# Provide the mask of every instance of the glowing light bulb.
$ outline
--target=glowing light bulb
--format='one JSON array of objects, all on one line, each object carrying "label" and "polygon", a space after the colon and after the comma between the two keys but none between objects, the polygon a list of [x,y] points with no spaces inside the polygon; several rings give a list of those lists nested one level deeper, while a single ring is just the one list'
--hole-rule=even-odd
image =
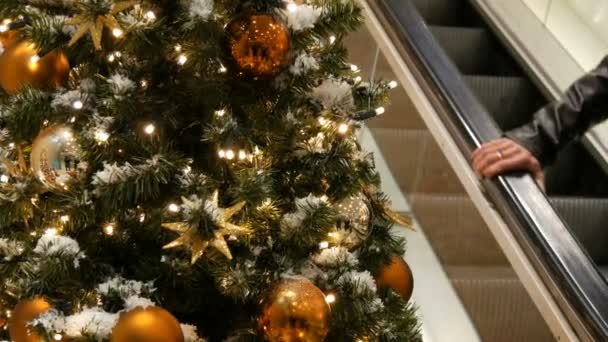
[{"label": "glowing light bulb", "polygon": [[225,115],[225,111],[226,110],[223,109],[215,111],[215,114],[219,117],[223,117]]},{"label": "glowing light bulb", "polygon": [[111,224],[106,224],[108,225],[104,226],[103,230],[106,235],[113,235],[115,230],[114,226]]},{"label": "glowing light bulb", "polygon": [[257,155],[258,155],[262,152],[261,151],[258,146],[255,146],[254,150],[254,154]]},{"label": "glowing light bulb", "polygon": [[3,174],[0,177],[0,182],[4,183],[8,183],[9,179],[9,177],[7,175]]},{"label": "glowing light bulb", "polygon": [[109,139],[110,135],[110,134],[104,131],[98,130],[100,131],[95,132],[95,139],[100,142],[105,142]]},{"label": "glowing light bulb", "polygon": [[297,11],[298,10],[298,6],[294,3],[290,3],[287,5],[287,9],[288,11],[293,13]]},{"label": "glowing light bulb", "polygon": [[328,202],[329,199],[327,195],[323,195],[320,197],[321,201],[326,202]]},{"label": "glowing light bulb", "polygon": [[189,166],[186,166],[183,171],[185,175],[186,174],[189,174],[192,170],[193,169]]},{"label": "glowing light bulb", "polygon": [[227,72],[227,68],[223,65],[221,65],[218,71],[221,73],[225,73]]},{"label": "glowing light bulb", "polygon": [[114,62],[116,58],[117,57],[113,54],[110,54],[108,57],[108,61],[110,62]]},{"label": "glowing light bulb", "polygon": [[357,83],[362,81],[362,77],[360,76],[358,76],[354,78],[354,81],[357,82]]},{"label": "glowing light bulb", "polygon": [[351,64],[350,67],[351,71],[355,72],[359,72],[359,67],[357,65],[353,64]]},{"label": "glowing light bulb", "polygon": [[168,206],[168,210],[171,212],[172,212],[176,213],[179,212],[179,206],[174,203],[172,203]]},{"label": "glowing light bulb", "polygon": [[338,126],[338,133],[343,134],[345,134],[348,130],[349,126],[347,124],[343,123]]},{"label": "glowing light bulb", "polygon": [[46,229],[44,234],[47,236],[56,236],[58,232],[56,228],[49,228],[47,229]]},{"label": "glowing light bulb", "polygon": [[84,105],[82,101],[78,100],[76,101],[72,104],[73,108],[78,110],[82,109]]},{"label": "glowing light bulb", "polygon": [[74,123],[76,121],[76,117],[74,116],[72,117],[71,117],[69,121],[71,122],[69,123]]},{"label": "glowing light bulb", "polygon": [[329,41],[331,45],[332,44],[336,41],[336,36],[333,35],[329,37]]},{"label": "glowing light bulb", "polygon": [[178,44],[177,44],[174,49],[175,49],[176,52],[181,52],[182,50],[182,46]]},{"label": "glowing light bulb", "polygon": [[119,28],[114,28],[112,31],[112,35],[113,33],[114,37],[119,38],[122,36],[123,36],[124,32],[120,29]]},{"label": "glowing light bulb", "polygon": [[243,160],[247,158],[247,154],[244,150],[240,150],[238,156],[240,160]]},{"label": "glowing light bulb", "polygon": [[319,249],[325,249],[329,248],[329,242],[325,241],[321,241],[323,242],[319,243]]},{"label": "glowing light bulb", "polygon": [[148,86],[148,82],[146,80],[142,80],[140,83],[140,84],[142,88],[146,88]]},{"label": "glowing light bulb", "polygon": [[154,133],[156,128],[155,127],[153,124],[149,124],[145,126],[144,131],[146,134],[150,135]]},{"label": "glowing light bulb", "polygon": [[57,333],[53,335],[53,339],[56,341],[61,341],[63,337],[61,334]]},{"label": "glowing light bulb", "polygon": [[143,212],[142,214],[140,214],[139,218],[139,222],[143,223],[145,220],[146,216]]},{"label": "glowing light bulb", "polygon": [[222,149],[221,148],[218,152],[218,156],[223,159],[224,157],[225,159],[226,153],[223,149]]},{"label": "glowing light bulb", "polygon": [[375,111],[377,115],[381,115],[385,113],[385,108],[383,107],[379,107],[375,109]]},{"label": "glowing light bulb", "polygon": [[334,294],[330,294],[326,296],[325,299],[328,304],[331,304],[335,302],[336,300],[336,296]]},{"label": "glowing light bulb", "polygon": [[146,13],[146,17],[150,20],[155,20],[156,18],[156,16],[154,12],[153,11],[149,11]]},{"label": "glowing light bulb", "polygon": [[234,150],[230,149],[226,151],[226,159],[231,160],[233,160],[235,156]]},{"label": "glowing light bulb", "polygon": [[13,142],[12,142],[8,145],[10,149],[13,149],[15,147],[15,143]]},{"label": "glowing light bulb", "polygon": [[388,87],[391,89],[393,89],[397,87],[398,87],[398,82],[397,82],[393,80],[394,81],[390,81],[388,84]]},{"label": "glowing light bulb", "polygon": [[60,218],[61,221],[65,223],[69,221],[69,216],[67,215],[62,215]]},{"label": "glowing light bulb", "polygon": [[9,29],[8,25],[4,24],[0,25],[0,33],[2,33],[8,31]]},{"label": "glowing light bulb", "polygon": [[40,58],[38,55],[35,55],[30,57],[30,63],[33,64],[37,64],[39,62]]},{"label": "glowing light bulb", "polygon": [[188,60],[187,56],[184,54],[182,54],[178,56],[178,60],[177,61],[179,65],[185,65]]}]

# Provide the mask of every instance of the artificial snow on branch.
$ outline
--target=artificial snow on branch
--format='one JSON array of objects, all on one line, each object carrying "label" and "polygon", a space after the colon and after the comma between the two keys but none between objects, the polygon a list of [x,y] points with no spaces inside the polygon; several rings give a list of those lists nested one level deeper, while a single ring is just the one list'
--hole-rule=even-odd
[{"label": "artificial snow on branch", "polygon": [[351,86],[346,82],[332,78],[324,80],[318,87],[312,90],[312,98],[320,102],[326,110],[337,109],[345,112],[349,112],[353,110],[355,106]]},{"label": "artificial snow on branch", "polygon": [[283,13],[286,19],[288,25],[291,29],[295,31],[299,31],[310,28],[313,28],[318,20],[322,13],[322,9],[321,8],[305,4],[298,5],[296,4],[290,4],[287,10],[284,10]]},{"label": "artificial snow on branch", "polygon": [[213,12],[214,8],[213,0],[191,0],[189,8],[189,13],[190,17],[194,19],[198,19],[203,21],[207,21],[210,17]]},{"label": "artificial snow on branch", "polygon": [[85,258],[84,252],[81,252],[78,242],[71,238],[65,236],[49,234],[44,234],[38,241],[36,246],[33,251],[35,253],[44,258],[49,257],[72,257],[73,261],[74,267],[78,268],[79,266],[80,260]]},{"label": "artificial snow on branch", "polygon": [[315,71],[319,69],[319,65],[317,61],[314,57],[304,52],[298,55],[295,59],[294,63],[289,69],[292,74],[297,75],[302,75],[307,73],[311,71]]}]

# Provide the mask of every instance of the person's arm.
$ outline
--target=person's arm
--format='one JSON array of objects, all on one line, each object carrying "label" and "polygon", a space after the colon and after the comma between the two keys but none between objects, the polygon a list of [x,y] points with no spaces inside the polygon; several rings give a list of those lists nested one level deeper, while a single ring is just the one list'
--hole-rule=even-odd
[{"label": "person's arm", "polygon": [[569,88],[560,102],[551,104],[538,111],[531,122],[519,128],[506,132],[506,137],[515,141],[527,149],[543,164],[547,164],[553,161],[558,150],[571,141],[581,136],[589,127],[607,117],[608,117],[608,56],[603,59],[598,67],[578,80]]}]

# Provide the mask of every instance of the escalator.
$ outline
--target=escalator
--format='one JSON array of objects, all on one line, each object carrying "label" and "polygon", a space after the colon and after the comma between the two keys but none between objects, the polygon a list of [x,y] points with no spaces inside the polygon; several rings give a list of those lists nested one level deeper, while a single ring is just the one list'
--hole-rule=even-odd
[{"label": "escalator", "polygon": [[[394,176],[411,203],[413,212],[423,228],[483,341],[553,341],[563,339],[553,331],[537,308],[473,202],[443,154],[436,140],[416,114],[417,110],[408,98],[398,97],[393,105],[396,115],[377,118],[368,124]],[[500,136],[506,131],[527,122],[535,111],[548,102],[540,89],[532,80],[528,73],[478,14],[474,5],[465,0],[381,0],[369,3],[374,14],[379,17],[402,56],[433,103],[464,157],[483,142]],[[608,340],[608,285],[600,273],[608,274],[608,230],[604,229],[608,214],[607,177],[584,149],[576,143],[565,148],[554,165],[547,170],[547,195],[541,193],[529,176],[517,174],[483,182],[484,190],[519,242],[580,340]],[[390,66],[382,60],[379,64],[379,74],[390,74]]]}]

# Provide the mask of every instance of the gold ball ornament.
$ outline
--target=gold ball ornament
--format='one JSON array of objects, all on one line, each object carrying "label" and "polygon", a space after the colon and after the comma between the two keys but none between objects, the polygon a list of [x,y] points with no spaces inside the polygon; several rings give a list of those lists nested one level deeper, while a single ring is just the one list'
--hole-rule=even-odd
[{"label": "gold ball ornament", "polygon": [[370,222],[371,216],[370,210],[365,194],[359,193],[334,204],[333,207],[338,216],[337,228],[339,234],[335,236],[340,239],[339,243],[347,247],[352,248],[356,247],[368,237],[371,231],[371,226]]},{"label": "gold ball ornament", "polygon": [[21,301],[14,309],[8,323],[8,329],[12,341],[17,342],[40,342],[44,339],[27,326],[28,322],[36,318],[50,309],[51,305],[43,298],[38,297],[33,299]]},{"label": "gold ball ornament", "polygon": [[36,177],[45,185],[49,187],[60,187],[64,186],[72,179],[77,177],[85,171],[87,167],[86,162],[81,160],[81,151],[71,128],[66,125],[58,124],[49,127],[41,131],[32,144],[32,149],[30,157],[30,165]]},{"label": "gold ball ornament", "polygon": [[266,340],[273,342],[323,342],[329,330],[330,309],[323,292],[308,280],[304,279],[287,279],[281,281],[273,287],[261,302],[262,311],[258,319],[259,326]]},{"label": "gold ball ornament", "polygon": [[9,46],[0,57],[0,85],[7,93],[12,94],[16,93],[25,86],[28,85],[38,89],[54,89],[66,83],[68,79],[70,68],[68,60],[64,53],[58,50],[54,50],[43,56],[39,56],[35,46],[31,41],[24,40],[15,43]]},{"label": "gold ball ornament", "polygon": [[290,40],[289,31],[284,23],[271,14],[261,14],[243,15],[234,19],[228,24],[226,29],[229,41],[229,48],[232,57],[241,74],[257,77],[267,77],[275,75],[281,71],[287,64],[290,58]]},{"label": "gold ball ornament", "polygon": [[174,316],[162,308],[154,306],[145,308],[137,308],[122,314],[112,332],[111,342],[183,342],[184,338],[180,324]]},{"label": "gold ball ornament", "polygon": [[406,303],[411,297],[413,291],[414,283],[413,275],[409,266],[400,256],[393,256],[392,259],[391,264],[383,268],[375,278],[377,287],[380,289],[385,289],[390,288],[399,294]]}]

